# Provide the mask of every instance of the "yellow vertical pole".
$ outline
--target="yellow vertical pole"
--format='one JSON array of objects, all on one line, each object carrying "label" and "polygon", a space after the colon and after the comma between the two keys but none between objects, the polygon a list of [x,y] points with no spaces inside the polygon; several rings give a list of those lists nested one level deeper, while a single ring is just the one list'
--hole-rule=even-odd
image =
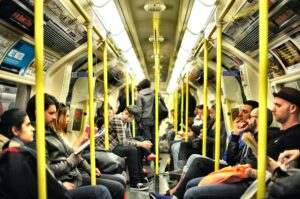
[{"label": "yellow vertical pole", "polygon": [[206,156],[206,150],[207,128],[207,95],[208,77],[208,51],[207,40],[204,40],[204,76],[203,93],[203,138],[202,151],[202,155],[205,156]]},{"label": "yellow vertical pole", "polygon": [[158,166],[159,160],[158,162],[159,154],[158,146],[159,136],[159,119],[158,100],[159,82],[159,59],[157,54],[155,57],[156,61],[155,68],[155,102],[156,100],[155,107],[155,138],[156,136],[155,143],[156,160],[155,162],[156,174],[157,176],[159,172],[158,169],[159,168]]},{"label": "yellow vertical pole", "polygon": [[130,102],[129,95],[129,76],[130,75],[126,74],[126,107],[129,106]]},{"label": "yellow vertical pole", "polygon": [[258,147],[258,189],[257,198],[263,198],[265,194],[265,182],[266,160],[266,153],[267,149],[266,145],[267,141],[267,132],[266,134],[267,128],[267,103],[268,81],[267,77],[268,61],[268,1],[264,0],[260,0],[259,3],[259,66],[260,70],[259,77],[260,81],[259,92],[259,112]]},{"label": "yellow vertical pole", "polygon": [[221,122],[221,83],[222,63],[222,26],[223,25],[219,24],[217,26],[217,59],[216,78],[216,116],[215,139],[215,171],[218,170],[219,170],[220,150],[220,142]]},{"label": "yellow vertical pole", "polygon": [[35,35],[34,39],[35,43],[35,50],[36,72],[36,122],[37,154],[37,161],[38,183],[38,198],[47,199],[46,174],[46,160],[45,153],[46,155],[45,146],[45,128],[44,97],[44,79],[43,69],[44,49],[44,45],[43,30],[44,32],[43,23],[43,1],[35,0],[34,7],[34,31]]},{"label": "yellow vertical pole", "polygon": [[108,125],[109,121],[108,114],[108,73],[107,56],[107,44],[106,40],[104,41],[103,42],[103,50],[102,48],[103,54],[103,75],[104,93],[104,129],[106,130],[105,137],[105,149],[108,150],[109,150],[109,138]]},{"label": "yellow vertical pole", "polygon": [[[134,77],[132,77],[131,86],[132,100],[132,105],[136,104],[135,103],[135,82]],[[133,120],[132,123],[132,132],[134,138],[136,134],[136,129],[135,120]]]},{"label": "yellow vertical pole", "polygon": [[159,89],[160,74],[159,61],[160,63],[159,56],[159,52],[160,48],[158,39],[159,33],[159,13],[154,13],[153,16],[153,33],[155,37],[155,41],[153,42],[155,61],[155,106],[155,147],[156,157],[155,166],[156,170],[156,174],[157,176],[159,172],[158,167],[159,160],[158,162],[159,154],[158,146],[159,136],[159,110],[158,103],[159,97],[158,99]]},{"label": "yellow vertical pole", "polygon": [[184,102],[184,96],[185,98],[184,93],[184,79],[182,78],[181,93],[181,100],[180,115],[180,129],[182,133],[183,131],[183,126],[184,122],[183,118]]},{"label": "yellow vertical pole", "polygon": [[174,92],[174,125],[175,133],[177,136],[178,130],[178,90],[176,87],[176,90]]},{"label": "yellow vertical pole", "polygon": [[185,97],[186,101],[185,108],[185,127],[186,125],[185,132],[185,140],[187,143],[188,137],[188,122],[189,106],[189,82],[188,73],[186,73],[186,85],[185,90],[186,88],[185,93],[186,91],[185,95],[186,93]]},{"label": "yellow vertical pole", "polygon": [[96,174],[95,170],[96,166],[95,161],[95,147],[94,126],[94,87],[93,66],[93,50],[92,37],[92,33],[93,27],[90,23],[87,27],[87,38],[88,58],[88,82],[89,102],[89,115],[90,135],[90,152],[91,176],[91,185],[96,185]]}]

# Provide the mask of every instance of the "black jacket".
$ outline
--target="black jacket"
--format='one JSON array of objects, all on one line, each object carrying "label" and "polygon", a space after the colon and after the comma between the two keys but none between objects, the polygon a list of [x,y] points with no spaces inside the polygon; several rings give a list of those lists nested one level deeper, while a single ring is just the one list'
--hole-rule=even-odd
[{"label": "black jacket", "polygon": [[[37,190],[37,165],[36,152],[29,148],[22,145],[18,147],[11,147],[9,142],[7,150],[0,154],[0,198],[11,199],[11,198],[18,199],[38,199]],[[52,176],[50,172],[47,171],[47,198],[52,199],[67,199],[71,198],[68,191]]]},{"label": "black jacket", "polygon": [[54,174],[57,179],[63,182],[66,181],[72,182],[78,186],[81,185],[82,179],[81,175],[77,167],[81,166],[85,171],[90,172],[90,166],[86,160],[78,158],[74,153],[73,149],[69,145],[65,143],[63,139],[57,135],[53,128],[47,128],[46,131],[46,158],[48,166]]},{"label": "black jacket", "polygon": [[[239,135],[232,135],[232,137],[230,141],[229,142],[227,150],[227,163],[231,165],[242,164],[251,164],[255,169],[257,166],[257,159],[253,154],[251,148],[246,145],[241,149],[239,147]],[[268,136],[268,141],[267,139],[268,144],[267,149],[267,153],[271,158],[276,159],[278,158],[279,154],[275,153],[273,148],[271,146],[270,148],[270,143],[275,139],[281,134],[278,128],[268,128],[268,135],[270,131],[270,136]],[[257,141],[258,136],[257,132],[255,135],[254,133],[254,137]]]}]

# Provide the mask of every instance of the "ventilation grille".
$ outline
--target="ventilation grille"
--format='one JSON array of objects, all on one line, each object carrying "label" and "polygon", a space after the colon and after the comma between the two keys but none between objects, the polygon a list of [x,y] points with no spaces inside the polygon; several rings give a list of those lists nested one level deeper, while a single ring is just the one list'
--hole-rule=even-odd
[{"label": "ventilation grille", "polygon": [[[247,33],[245,37],[241,37],[243,38],[239,41],[234,43],[236,43],[235,47],[242,51],[243,52],[245,52],[257,49],[258,48],[259,40],[259,28],[257,24],[255,27],[255,28],[248,33]],[[274,37],[274,33],[269,30],[268,32],[268,36],[270,39],[273,35]]]},{"label": "ventilation grille", "polygon": [[63,31],[58,27],[57,27],[50,19],[44,27],[44,31],[45,45],[53,49],[63,53],[68,53],[75,49],[75,48],[79,46],[79,44],[78,44],[74,41]]}]

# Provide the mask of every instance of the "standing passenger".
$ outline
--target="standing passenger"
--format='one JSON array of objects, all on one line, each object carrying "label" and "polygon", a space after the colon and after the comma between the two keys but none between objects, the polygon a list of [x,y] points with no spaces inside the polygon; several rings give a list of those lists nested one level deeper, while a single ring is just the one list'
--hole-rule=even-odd
[{"label": "standing passenger", "polygon": [[[143,79],[143,80],[139,82],[138,86],[140,90],[137,99],[137,105],[140,109],[140,115],[139,120],[141,130],[141,134],[142,136],[145,140],[149,140],[153,143],[155,143],[155,127],[154,108],[155,110],[154,104],[155,96],[154,91],[151,87],[151,81],[147,79]],[[154,148],[152,148],[151,152],[154,153]]]}]

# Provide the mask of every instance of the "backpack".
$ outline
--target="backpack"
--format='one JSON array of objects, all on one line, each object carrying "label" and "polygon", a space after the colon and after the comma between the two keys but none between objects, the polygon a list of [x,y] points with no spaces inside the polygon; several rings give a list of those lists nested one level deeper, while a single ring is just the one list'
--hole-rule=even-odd
[{"label": "backpack", "polygon": [[[161,121],[166,118],[168,117],[168,109],[164,101],[160,95],[159,94],[158,104],[159,102],[158,106],[159,112],[159,121]],[[153,113],[155,119],[155,98],[153,101]]]}]

